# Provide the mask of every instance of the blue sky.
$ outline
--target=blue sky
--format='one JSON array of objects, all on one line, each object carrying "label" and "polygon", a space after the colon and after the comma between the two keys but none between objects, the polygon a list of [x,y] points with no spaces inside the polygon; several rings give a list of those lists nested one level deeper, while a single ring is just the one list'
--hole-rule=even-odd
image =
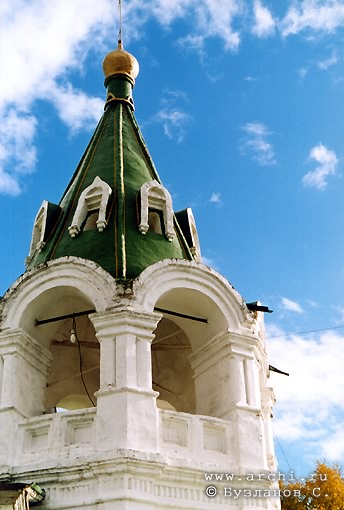
[{"label": "blue sky", "polygon": [[[278,402],[275,408],[274,430],[279,440],[276,445],[281,470],[289,470],[288,464],[300,476],[312,470],[315,459],[344,462],[344,388],[342,363],[344,352],[344,262],[343,162],[344,150],[344,4],[339,1],[294,0],[124,0],[123,5],[123,36],[126,49],[136,55],[141,67],[134,91],[136,116],[162,180],[171,193],[176,211],[191,205],[197,223],[204,261],[226,276],[247,302],[259,300],[275,311],[266,317],[270,364],[291,373],[289,378],[273,373],[271,378]],[[100,61],[116,44],[118,24],[117,0],[2,0],[0,7],[0,199],[3,216],[0,293],[4,292],[24,270],[34,218],[43,199],[57,203],[102,113],[105,92]]]}]

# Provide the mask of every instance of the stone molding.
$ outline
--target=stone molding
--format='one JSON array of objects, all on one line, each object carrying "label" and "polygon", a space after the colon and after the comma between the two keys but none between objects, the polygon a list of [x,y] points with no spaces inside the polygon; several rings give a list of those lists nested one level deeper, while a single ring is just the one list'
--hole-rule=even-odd
[{"label": "stone molding", "polygon": [[80,195],[76,209],[70,227],[68,228],[70,236],[73,238],[80,233],[82,225],[85,220],[88,213],[94,211],[98,211],[98,217],[96,223],[98,231],[102,232],[107,225],[106,214],[109,199],[112,193],[111,187],[98,176],[96,176],[91,185],[84,189]]},{"label": "stone molding", "polygon": [[140,218],[139,229],[142,234],[146,234],[149,228],[149,209],[162,211],[165,230],[165,235],[169,241],[172,241],[175,236],[175,232],[173,224],[173,218],[172,199],[170,194],[166,188],[155,180],[153,180],[143,184],[140,189],[139,195],[140,199]]},{"label": "stone molding", "polygon": [[117,285],[112,276],[94,262],[75,257],[63,257],[37,267],[27,272],[15,282],[3,297],[2,318],[2,328],[9,328],[14,329],[19,326],[23,315],[26,309],[35,299],[46,291],[56,287],[63,286],[75,288],[85,296],[89,301],[93,303],[95,309],[101,311],[113,305],[116,293]]},{"label": "stone molding", "polygon": [[209,297],[218,307],[221,310],[228,321],[228,327],[233,330],[252,334],[252,329],[255,323],[255,319],[253,315],[247,308],[243,299],[237,291],[232,287],[228,281],[217,272],[202,264],[195,261],[188,261],[182,260],[171,259],[161,261],[148,267],[141,274],[134,282],[133,290],[135,298],[135,302],[147,310],[152,310],[159,297],[170,290],[179,288],[195,290]]},{"label": "stone molding", "polygon": [[52,360],[52,356],[49,350],[32,338],[30,335],[20,328],[13,330],[5,330],[0,333],[0,356],[4,356],[13,354],[21,356],[44,376],[46,377]]}]

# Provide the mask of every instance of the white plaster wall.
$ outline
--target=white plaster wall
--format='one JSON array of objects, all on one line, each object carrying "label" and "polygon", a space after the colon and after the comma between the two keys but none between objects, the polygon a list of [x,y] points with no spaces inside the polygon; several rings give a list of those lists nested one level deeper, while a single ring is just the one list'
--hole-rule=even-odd
[{"label": "white plaster wall", "polygon": [[[210,501],[205,492],[204,472],[233,472],[238,475],[248,470],[269,472],[271,465],[271,444],[267,447],[269,436],[267,402],[261,411],[262,392],[266,385],[266,354],[255,319],[245,306],[241,298],[225,279],[199,263],[183,261],[163,261],[148,269],[134,282],[133,289],[120,289],[109,275],[92,263],[78,259],[57,261],[29,273],[17,282],[7,294],[3,308],[2,336],[0,340],[0,355],[9,355],[8,335],[23,327],[25,339],[33,338],[30,347],[40,344],[45,353],[50,347],[58,330],[55,326],[37,332],[34,321],[43,310],[52,315],[71,310],[72,303],[93,308],[97,311],[90,318],[97,336],[87,340],[100,343],[100,377],[96,408],[78,410],[65,413],[34,416],[35,400],[24,399],[17,390],[31,384],[41,402],[44,378],[37,358],[26,360],[22,354],[24,347],[18,347],[15,356],[16,378],[2,366],[2,394],[25,408],[25,412],[4,406],[0,413],[0,479],[8,473],[17,481],[35,481],[47,489],[48,497],[42,508],[57,509],[73,508],[145,510],[149,508],[190,510],[214,508],[238,509],[255,508],[278,509],[278,503],[269,499],[229,500],[220,495]],[[192,349],[178,375],[178,357],[169,365],[168,350],[161,359],[165,384],[173,384],[173,376],[179,376],[182,383],[190,386],[188,396],[182,405],[199,414],[160,410],[156,406],[157,392],[152,390],[150,344],[154,339],[153,332],[162,316],[153,312],[156,305],[209,319],[207,324],[197,323],[180,318],[173,318],[173,323],[182,333],[183,342],[186,338]],[[50,377],[71,376],[77,360],[73,350],[62,347]],[[188,364],[193,375],[197,406],[192,410],[191,381]],[[88,367],[97,361],[93,350],[85,360]],[[260,380],[254,373],[256,360],[260,363],[262,374]],[[249,375],[245,374],[247,360],[252,361]],[[259,485],[266,488],[271,484],[265,480]],[[78,387],[71,385],[71,392],[80,390],[80,382]],[[45,366],[47,372],[50,358],[47,353]],[[245,488],[243,482],[237,479],[236,486]],[[61,333],[66,334],[69,327],[66,323]],[[65,292],[69,299],[62,299]]]}]

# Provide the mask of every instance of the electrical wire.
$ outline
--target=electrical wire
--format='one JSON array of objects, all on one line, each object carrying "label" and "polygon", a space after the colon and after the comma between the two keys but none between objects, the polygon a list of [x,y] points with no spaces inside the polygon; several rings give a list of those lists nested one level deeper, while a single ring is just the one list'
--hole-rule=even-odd
[{"label": "electrical wire", "polygon": [[317,329],[304,331],[287,333],[282,335],[272,336],[267,336],[268,340],[269,339],[285,338],[292,335],[297,336],[311,333],[322,332],[327,331],[340,329],[344,328],[344,325],[339,325],[341,326],[330,327]]},{"label": "electrical wire", "polygon": [[74,317],[73,318],[73,329],[75,333],[76,341],[78,346],[79,356],[79,366],[81,379],[86,393],[93,407],[95,407],[95,404],[91,397],[91,396],[88,390],[85,382],[83,373],[82,356],[80,343],[77,334],[76,325],[76,321]]},{"label": "electrical wire", "polygon": [[293,471],[288,460],[283,448],[276,434],[274,434],[274,436],[279,447],[286,462],[289,468],[290,472],[292,472]]}]

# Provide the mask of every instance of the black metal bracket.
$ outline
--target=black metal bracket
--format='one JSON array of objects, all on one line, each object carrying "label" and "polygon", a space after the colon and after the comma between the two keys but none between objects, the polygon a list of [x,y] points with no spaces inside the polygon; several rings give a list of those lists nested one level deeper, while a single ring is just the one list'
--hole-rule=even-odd
[{"label": "black metal bracket", "polygon": [[273,311],[274,310],[270,310],[267,306],[258,305],[258,303],[257,302],[254,302],[250,303],[246,303],[247,308],[251,311],[260,311],[266,313],[272,313]]}]

